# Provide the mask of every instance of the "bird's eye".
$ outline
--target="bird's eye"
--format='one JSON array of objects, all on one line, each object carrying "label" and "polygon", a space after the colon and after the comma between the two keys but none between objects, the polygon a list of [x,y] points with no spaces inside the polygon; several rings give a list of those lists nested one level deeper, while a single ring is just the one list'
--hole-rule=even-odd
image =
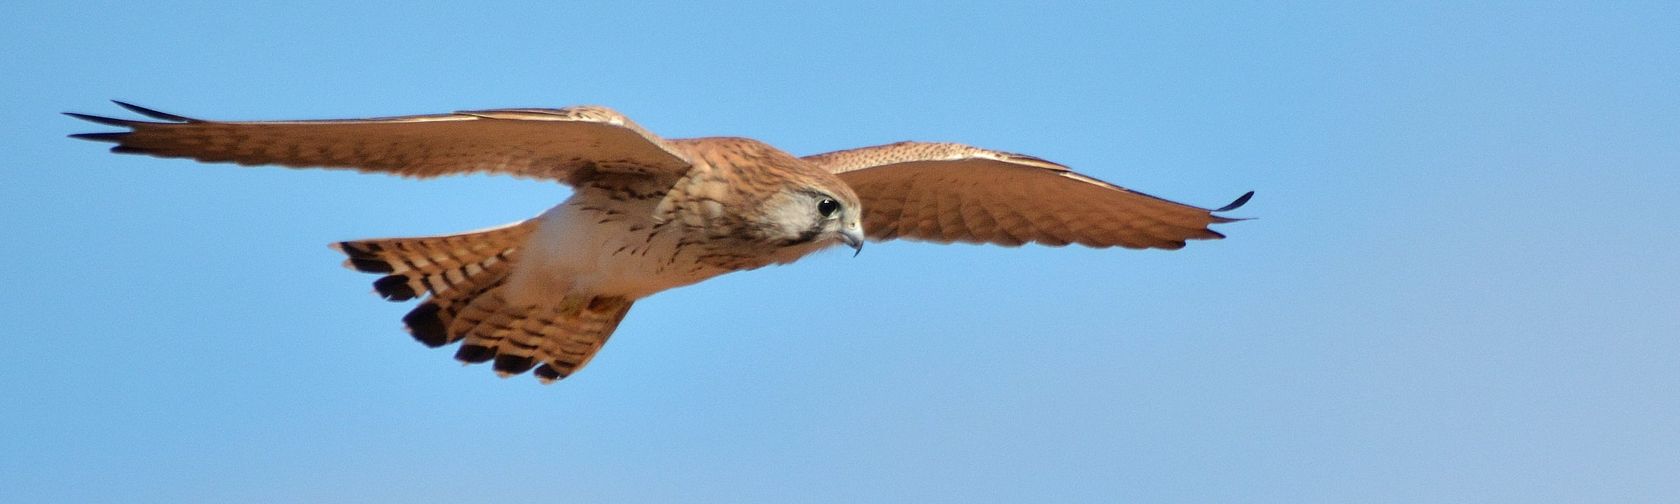
[{"label": "bird's eye", "polygon": [[841,208],[839,203],[830,198],[822,198],[818,203],[817,208],[820,214],[827,218],[833,218],[837,216]]}]

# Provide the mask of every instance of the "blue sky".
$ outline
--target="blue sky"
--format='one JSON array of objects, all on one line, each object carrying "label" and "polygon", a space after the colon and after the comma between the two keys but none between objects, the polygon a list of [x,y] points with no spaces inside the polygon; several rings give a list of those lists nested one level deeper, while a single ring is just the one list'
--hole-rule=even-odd
[{"label": "blue sky", "polygon": [[[237,6],[172,2],[6,2],[0,39],[0,223],[7,232],[0,275],[11,294],[0,313],[12,345],[0,358],[0,501],[433,501],[529,499],[582,501],[1549,502],[1673,501],[1680,484],[1680,210],[1680,15],[1672,4],[1084,4],[560,6],[380,3]],[[799,155],[907,139],[954,141],[1042,156],[1125,186],[1210,207],[1253,189],[1259,193],[1219,240],[1173,252],[889,243],[722,278],[643,300],[588,370],[553,387],[494,375],[412,342],[399,327],[408,306],[384,302],[324,244],[342,239],[455,232],[523,219],[564,198],[563,186],[483,176],[427,181],[118,156],[63,135],[98,130],[58,112],[119,113],[108,98],[214,119],[361,117],[514,106],[612,105],[663,136],[753,135]]]}]

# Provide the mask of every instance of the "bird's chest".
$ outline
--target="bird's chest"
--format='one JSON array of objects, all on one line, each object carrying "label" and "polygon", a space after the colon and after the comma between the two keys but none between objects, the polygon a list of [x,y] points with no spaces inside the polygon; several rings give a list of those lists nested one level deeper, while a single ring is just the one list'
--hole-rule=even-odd
[{"label": "bird's chest", "polygon": [[775,260],[741,245],[740,240],[676,220],[655,221],[654,214],[659,198],[626,198],[622,195],[584,190],[542,216],[542,224],[520,255],[522,264],[513,281],[524,291],[540,296],[579,292],[640,298],[667,289],[691,284],[732,271],[760,267]]}]

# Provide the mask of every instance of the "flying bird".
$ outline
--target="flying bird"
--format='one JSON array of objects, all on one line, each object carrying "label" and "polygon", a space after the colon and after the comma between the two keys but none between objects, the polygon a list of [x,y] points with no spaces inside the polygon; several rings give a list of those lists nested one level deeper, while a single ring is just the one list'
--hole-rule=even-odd
[{"label": "flying bird", "polygon": [[905,142],[797,157],[757,140],[733,137],[662,139],[611,109],[597,106],[487,110],[369,119],[238,122],[201,120],[115,102],[151,121],[71,113],[67,115],[126,131],[76,134],[74,138],[113,143],[112,152],[241,164],[344,169],[420,178],[469,173],[490,173],[561,182],[575,188],[570,198],[534,218],[490,229],[450,235],[346,241],[333,244],[353,270],[383,275],[373,283],[376,292],[392,302],[424,298],[403,320],[413,338],[432,348],[461,343],[454,358],[466,363],[489,363],[503,377],[529,372],[546,384],[584,368],[638,299],[728,273],[790,262],[840,243],[861,252],[866,240],[908,239],[941,243],[955,242],[1179,249],[1189,240],[1224,238],[1207,226],[1237,220],[1215,214],[1241,207],[1253,193],[1213,210],[1173,202],[1104,182],[1045,159],[951,143]]}]

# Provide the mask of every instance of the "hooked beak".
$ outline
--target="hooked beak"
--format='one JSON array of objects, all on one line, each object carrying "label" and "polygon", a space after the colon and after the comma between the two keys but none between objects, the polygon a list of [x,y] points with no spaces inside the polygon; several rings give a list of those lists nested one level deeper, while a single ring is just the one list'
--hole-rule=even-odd
[{"label": "hooked beak", "polygon": [[841,240],[847,245],[855,249],[854,257],[861,253],[865,240],[865,238],[861,230],[851,229],[846,229],[839,232]]}]

